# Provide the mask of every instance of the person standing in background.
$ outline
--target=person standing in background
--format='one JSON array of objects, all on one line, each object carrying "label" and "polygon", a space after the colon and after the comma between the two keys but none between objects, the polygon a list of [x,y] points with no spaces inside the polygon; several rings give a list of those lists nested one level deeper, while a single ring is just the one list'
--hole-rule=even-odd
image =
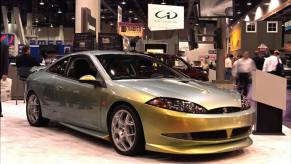
[{"label": "person standing in background", "polygon": [[234,80],[236,85],[238,84],[237,77],[237,64],[240,58],[241,60],[242,56],[240,53],[237,55],[237,59],[234,61],[232,69],[232,76]]},{"label": "person standing in background", "polygon": [[231,76],[233,61],[233,55],[231,54],[229,54],[227,58],[225,60],[225,80],[231,80]]},{"label": "person standing in background", "polygon": [[18,56],[16,59],[16,64],[17,68],[22,67],[29,67],[40,66],[40,64],[30,55],[30,51],[29,46],[27,46],[27,45],[23,47],[23,55]]},{"label": "person standing in background", "polygon": [[263,65],[263,71],[266,72],[276,75],[281,76],[283,75],[284,68],[283,67],[282,60],[280,58],[280,52],[277,50],[275,50],[273,54],[269,57],[265,59],[265,61]]},{"label": "person standing in background", "polygon": [[255,63],[256,67],[258,70],[262,70],[263,68],[264,62],[265,60],[264,55],[265,57],[265,53],[260,53],[262,52],[258,51],[255,53],[255,58],[254,56],[253,60]]},{"label": "person standing in background", "polygon": [[[0,76],[3,81],[5,81],[7,79],[9,64],[9,48],[6,44],[2,44],[1,42],[1,55],[0,60],[1,58],[0,63]],[[3,117],[2,110],[2,104],[0,101],[0,116]]]},{"label": "person standing in background", "polygon": [[249,57],[250,55],[248,51],[245,51],[242,58],[238,60],[236,65],[237,69],[238,88],[241,94],[247,96],[248,92],[249,85],[251,84],[251,75],[252,71],[256,70],[256,67],[254,61]]}]

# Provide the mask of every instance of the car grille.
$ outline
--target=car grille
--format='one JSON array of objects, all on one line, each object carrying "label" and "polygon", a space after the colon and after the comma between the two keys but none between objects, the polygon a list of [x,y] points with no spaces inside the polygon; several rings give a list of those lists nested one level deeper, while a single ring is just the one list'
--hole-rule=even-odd
[{"label": "car grille", "polygon": [[249,127],[236,128],[232,129],[230,136],[227,136],[227,130],[208,131],[204,132],[200,132],[184,133],[178,133],[162,134],[165,136],[179,139],[188,140],[195,140],[199,141],[208,140],[220,140],[237,137],[249,134],[251,131],[251,126],[247,126]]},{"label": "car grille", "polygon": [[238,112],[242,111],[242,109],[238,107],[225,107],[221,108],[218,108],[207,111],[207,114],[216,114],[231,113]]}]

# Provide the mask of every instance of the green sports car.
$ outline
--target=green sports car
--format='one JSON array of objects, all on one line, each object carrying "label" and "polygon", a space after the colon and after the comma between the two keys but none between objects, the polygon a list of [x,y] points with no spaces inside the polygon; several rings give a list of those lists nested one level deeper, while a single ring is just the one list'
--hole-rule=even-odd
[{"label": "green sports car", "polygon": [[235,91],[219,89],[209,83],[193,80],[158,61],[153,58],[144,55],[112,51],[93,51],[91,52],[81,52],[65,56],[47,68],[31,74],[28,78],[26,96],[27,103],[26,110],[28,122],[33,126],[44,126],[51,120],[57,121],[63,125],[87,134],[107,140],[112,142],[117,152],[126,155],[140,154],[145,150],[177,154],[203,154],[225,152],[240,149],[251,145],[253,141],[249,138],[254,120],[254,111],[249,105],[247,100]]}]

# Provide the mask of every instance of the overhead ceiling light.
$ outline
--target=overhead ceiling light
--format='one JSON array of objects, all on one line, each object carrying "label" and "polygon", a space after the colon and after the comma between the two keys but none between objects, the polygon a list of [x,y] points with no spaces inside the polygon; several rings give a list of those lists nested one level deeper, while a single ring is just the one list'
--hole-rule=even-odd
[{"label": "overhead ceiling light", "polygon": [[138,20],[138,18],[136,17],[134,17],[134,20]]},{"label": "overhead ceiling light", "polygon": [[42,29],[38,28],[38,32],[42,31],[40,30]]},{"label": "overhead ceiling light", "polygon": [[105,16],[103,15],[102,14],[101,19],[105,19]]},{"label": "overhead ceiling light", "polygon": [[241,11],[238,11],[235,13],[240,14],[241,14]]},{"label": "overhead ceiling light", "polygon": [[111,26],[115,25],[111,22],[110,25]]},{"label": "overhead ceiling light", "polygon": [[53,25],[53,24],[51,24],[50,26],[52,29]]},{"label": "overhead ceiling light", "polygon": [[75,20],[75,17],[72,17],[72,20]]},{"label": "overhead ceiling light", "polygon": [[133,13],[132,9],[130,9],[129,12],[130,14]]},{"label": "overhead ceiling light", "polygon": [[63,13],[62,12],[59,8],[58,13],[59,14]]},{"label": "overhead ceiling light", "polygon": [[279,0],[270,0],[270,3],[268,8],[268,12],[269,12],[274,10],[281,5],[281,1]]},{"label": "overhead ceiling light", "polygon": [[252,5],[251,1],[248,1],[247,4],[247,6],[251,6]]},{"label": "overhead ceiling light", "polygon": [[35,19],[35,23],[38,23],[39,22],[38,19]]},{"label": "overhead ceiling light", "polygon": [[126,3],[126,1],[124,0],[120,3],[123,5],[127,4]]},{"label": "overhead ceiling light", "polygon": [[244,19],[244,21],[250,21],[250,19],[249,15],[246,15]]},{"label": "overhead ceiling light", "polygon": [[163,5],[166,5],[166,2],[164,0],[160,3]]},{"label": "overhead ceiling light", "polygon": [[259,6],[256,10],[255,16],[255,20],[256,20],[260,19],[263,15],[263,12],[261,7]]},{"label": "overhead ceiling light", "polygon": [[41,0],[39,4],[41,5],[45,5],[44,4],[43,0]]}]

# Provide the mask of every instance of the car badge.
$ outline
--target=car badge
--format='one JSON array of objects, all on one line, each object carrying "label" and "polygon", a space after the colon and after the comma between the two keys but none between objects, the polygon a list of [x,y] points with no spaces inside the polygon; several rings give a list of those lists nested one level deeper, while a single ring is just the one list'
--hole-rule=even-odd
[{"label": "car badge", "polygon": [[223,113],[228,113],[228,111],[226,107],[223,108]]}]

